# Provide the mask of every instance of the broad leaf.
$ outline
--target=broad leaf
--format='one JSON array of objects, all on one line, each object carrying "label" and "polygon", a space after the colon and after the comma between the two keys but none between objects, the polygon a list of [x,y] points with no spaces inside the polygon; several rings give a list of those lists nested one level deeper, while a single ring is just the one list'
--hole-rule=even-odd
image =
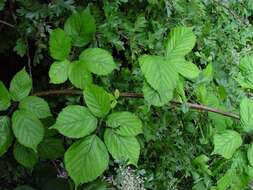
[{"label": "broad leaf", "polygon": [[87,65],[87,67],[92,73],[100,75],[106,75],[112,72],[116,67],[116,65],[113,59],[113,58],[109,52],[103,49],[97,48],[90,48],[85,50],[81,53],[79,58]]},{"label": "broad leaf", "polygon": [[140,119],[135,115],[129,112],[125,112],[116,112],[109,115],[107,119],[106,123],[109,127],[114,128],[115,132],[123,136],[135,136],[142,133],[142,123]]},{"label": "broad leaf", "polygon": [[67,58],[70,52],[71,48],[71,40],[69,36],[67,36],[63,30],[59,28],[55,29],[51,32],[49,42],[49,47],[50,53],[53,58],[57,60],[63,61],[64,60]]},{"label": "broad leaf", "polygon": [[225,131],[219,134],[215,134],[214,137],[214,150],[212,154],[218,154],[222,156],[227,159],[230,159],[233,155],[236,150],[241,146],[242,142],[242,140],[240,134],[235,131],[229,130],[225,130]]},{"label": "broad leaf", "polygon": [[71,37],[73,45],[79,47],[81,47],[87,44],[92,40],[93,36],[96,31],[96,27],[95,20],[93,17],[90,13],[89,9],[83,10],[85,11],[75,13],[69,17],[65,23],[64,27],[64,31]]},{"label": "broad leaf", "polygon": [[253,144],[252,142],[248,148],[247,153],[248,160],[251,166],[253,166]]},{"label": "broad leaf", "polygon": [[10,84],[10,92],[11,98],[15,101],[19,101],[26,97],[30,92],[32,88],[32,80],[25,70],[26,69],[23,69],[17,73],[12,80]]},{"label": "broad leaf", "polygon": [[182,62],[177,62],[174,64],[176,71],[182,75],[184,77],[188,79],[193,79],[197,78],[200,73],[200,72],[197,66],[194,64],[190,62],[186,61],[180,61]]},{"label": "broad leaf", "polygon": [[173,66],[173,64],[171,64],[171,61],[179,61],[178,59],[174,60],[174,59],[169,60],[163,57],[159,56],[154,56],[144,55],[139,58],[139,62],[142,72],[144,75],[147,81],[150,85],[153,88],[158,91],[173,90],[176,86],[178,79],[178,75]]},{"label": "broad leaf", "polygon": [[169,103],[169,102],[173,97],[173,90],[162,90],[158,91],[153,88],[146,82],[144,82],[144,85],[142,90],[144,94],[144,98],[149,104],[160,107],[161,106],[165,105],[165,104]]},{"label": "broad leaf", "polygon": [[32,169],[34,166],[38,161],[38,155],[31,149],[23,146],[16,142],[14,146],[13,153],[13,154],[15,158],[19,163],[27,168]]},{"label": "broad leaf", "polygon": [[241,59],[240,62],[239,69],[240,67],[240,72],[236,79],[243,88],[248,88],[253,89],[253,55],[249,55],[251,56],[246,56]]},{"label": "broad leaf", "polygon": [[50,83],[57,84],[63,83],[68,79],[68,75],[69,67],[70,64],[68,60],[63,60],[65,61],[55,62],[50,66],[49,75],[50,79]]},{"label": "broad leaf", "polygon": [[1,156],[5,153],[6,153],[8,149],[11,145],[13,139],[13,135],[11,129],[11,125],[9,117],[5,116],[0,116],[0,156]]},{"label": "broad leaf", "polygon": [[138,161],[140,152],[140,145],[138,141],[135,137],[125,137],[118,134],[112,129],[106,129],[104,136],[104,141],[107,147],[107,148],[114,159],[119,160],[128,161],[128,163],[137,166]]},{"label": "broad leaf", "polygon": [[192,28],[188,27],[175,27],[177,28],[173,28],[169,34],[168,40],[166,46],[166,55],[169,56],[178,57],[182,57],[189,53],[193,48],[195,44],[196,40],[196,38],[193,32],[192,33]]},{"label": "broad leaf", "polygon": [[56,124],[52,127],[58,130],[62,135],[72,138],[78,138],[86,136],[90,134],[96,129],[97,125],[97,120],[90,112],[87,108],[82,106],[76,105],[70,105],[66,107],[59,113],[59,114],[56,121]]},{"label": "broad leaf", "polygon": [[241,123],[243,128],[245,132],[249,132],[249,131],[253,130],[253,101],[247,98],[245,98],[241,101],[240,106],[240,113]]},{"label": "broad leaf", "polygon": [[19,108],[27,111],[32,113],[37,117],[41,119],[41,118],[45,118],[51,116],[51,114],[49,106],[47,102],[43,99],[39,97],[33,96],[29,96],[21,100],[20,105],[19,103]]},{"label": "broad leaf", "polygon": [[86,64],[82,61],[73,61],[75,62],[71,63],[69,70],[69,79],[74,86],[78,88],[83,89],[85,88],[87,84],[91,84],[92,82],[92,76],[90,72],[91,71],[88,71]]},{"label": "broad leaf", "polygon": [[63,142],[61,139],[57,138],[53,137],[55,138],[45,138],[38,146],[38,153],[41,159],[47,159],[54,160],[63,156],[65,151],[64,149]]},{"label": "broad leaf", "polygon": [[31,113],[24,110],[16,110],[12,116],[12,127],[14,134],[16,137],[19,143],[23,145],[36,151],[37,145],[42,141],[44,134],[44,129],[42,124],[38,118],[37,120],[37,117]]},{"label": "broad leaf", "polygon": [[106,116],[109,112],[111,107],[110,102],[110,95],[101,87],[94,85],[89,85],[85,88],[84,95],[85,101],[88,107],[94,115],[98,117],[102,117]]},{"label": "broad leaf", "polygon": [[3,83],[4,82],[0,81],[0,111],[6,110],[9,107],[11,103],[11,101],[9,93],[7,89]]},{"label": "broad leaf", "polygon": [[108,166],[109,162],[109,156],[106,148],[104,144],[96,135],[92,135],[92,136],[85,137],[85,138],[74,143],[66,152],[64,158],[65,165],[69,175],[74,181],[76,185],[89,182],[94,180],[104,172]]}]

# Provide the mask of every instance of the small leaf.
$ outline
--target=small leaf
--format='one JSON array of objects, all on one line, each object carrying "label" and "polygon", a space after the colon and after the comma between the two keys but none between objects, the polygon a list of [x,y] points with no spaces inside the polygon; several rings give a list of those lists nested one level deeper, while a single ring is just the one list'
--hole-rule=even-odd
[{"label": "small leaf", "polygon": [[166,55],[169,56],[178,57],[182,57],[189,53],[193,48],[196,42],[196,38],[193,32],[192,33],[192,28],[188,27],[175,27],[177,28],[173,28],[169,34],[168,41],[166,45]]},{"label": "small leaf", "polygon": [[15,101],[19,101],[28,96],[32,88],[32,80],[25,70],[26,69],[23,69],[17,73],[12,80],[10,84],[10,92],[11,98]]},{"label": "small leaf", "polygon": [[241,146],[242,142],[242,140],[240,134],[235,131],[230,130],[226,130],[220,134],[215,134],[214,137],[214,150],[212,154],[218,154],[222,156],[227,159],[230,159],[233,155],[236,150]]},{"label": "small leaf", "polygon": [[49,106],[47,102],[43,99],[39,97],[33,96],[29,96],[21,100],[20,105],[19,103],[19,108],[27,111],[32,113],[37,117],[40,119],[45,118],[51,116],[51,114]]},{"label": "small leaf", "polygon": [[16,110],[12,116],[12,126],[13,132],[17,139],[19,143],[23,145],[36,151],[37,145],[42,141],[44,134],[44,129],[42,124],[38,118],[37,120],[37,117],[31,113],[24,110]]},{"label": "small leaf", "polygon": [[5,153],[6,153],[8,149],[11,145],[12,144],[13,136],[11,129],[11,123],[9,117],[5,116],[0,116],[0,156],[1,156]]},{"label": "small leaf", "polygon": [[168,103],[173,97],[173,90],[162,90],[158,91],[153,88],[146,82],[144,82],[144,85],[142,90],[144,94],[144,99],[151,105],[157,106],[160,107]]},{"label": "small leaf", "polygon": [[253,130],[253,101],[247,98],[245,98],[241,101],[240,106],[240,114],[241,122],[243,129],[245,132],[249,132]]},{"label": "small leaf", "polygon": [[129,112],[116,112],[111,114],[110,114],[107,119],[106,123],[109,127],[114,128],[114,131],[118,134],[124,136],[135,136],[139,134],[143,133],[142,128],[142,123],[140,119],[135,115]]},{"label": "small leaf", "polygon": [[168,90],[172,91],[176,86],[178,81],[178,75],[174,68],[173,64],[171,62],[175,61],[179,61],[182,59],[164,59],[166,58],[160,56],[156,56],[144,55],[139,58],[139,62],[142,72],[144,75],[148,83],[153,88],[158,91],[163,91]]},{"label": "small leaf", "polygon": [[11,103],[11,101],[9,93],[7,89],[3,83],[4,82],[0,81],[0,111],[6,110],[9,107]]},{"label": "small leaf", "polygon": [[253,166],[253,144],[252,142],[248,148],[247,153],[248,160],[251,166]]},{"label": "small leaf", "polygon": [[69,74],[69,79],[74,86],[78,88],[83,89],[85,88],[87,84],[91,84],[92,82],[92,76],[90,72],[91,71],[88,71],[86,64],[82,61],[74,61],[71,65],[70,63]]},{"label": "small leaf", "polygon": [[181,61],[183,62],[177,62],[174,64],[175,68],[177,71],[178,72],[184,77],[191,80],[192,79],[193,79],[197,78],[200,72],[197,66],[190,62],[186,61]]},{"label": "small leaf", "polygon": [[104,141],[109,151],[113,158],[117,160],[128,161],[128,163],[137,166],[138,161],[140,152],[140,145],[138,141],[135,137],[125,137],[118,134],[113,130],[111,129],[106,129],[104,136]]},{"label": "small leaf", "polygon": [[49,48],[51,56],[55,59],[61,61],[65,60],[68,56],[70,52],[71,48],[71,40],[69,36],[67,36],[63,30],[59,28],[56,28],[51,32],[49,42]]},{"label": "small leaf", "polygon": [[14,47],[14,51],[18,53],[17,54],[21,56],[22,57],[26,54],[27,50],[27,48],[26,43],[24,39],[19,38],[16,42],[16,46]]},{"label": "small leaf", "polygon": [[84,95],[85,101],[88,107],[94,115],[98,117],[102,117],[106,116],[109,112],[111,107],[110,100],[110,95],[101,87],[94,85],[88,85],[85,90],[84,93]]},{"label": "small leaf", "polygon": [[95,20],[91,14],[90,13],[89,9],[85,9],[85,10],[81,12],[75,13],[69,17],[65,23],[64,28],[65,33],[70,36],[72,40],[73,45],[78,47],[82,47],[89,43],[92,39],[94,34],[96,31],[96,27]]},{"label": "small leaf", "polygon": [[38,146],[38,151],[40,158],[45,159],[47,159],[54,160],[63,156],[65,151],[64,149],[63,142],[61,139],[57,138],[45,138]]},{"label": "small leaf", "polygon": [[50,66],[49,75],[50,79],[50,83],[57,84],[64,83],[68,78],[68,74],[69,66],[70,64],[68,60],[63,60],[65,61],[55,62]]},{"label": "small leaf", "polygon": [[96,129],[97,125],[97,120],[90,112],[87,108],[82,106],[76,105],[70,105],[66,107],[59,113],[59,114],[56,121],[56,124],[52,127],[58,130],[62,135],[72,138],[78,138],[86,136],[90,134]]},{"label": "small leaf", "polygon": [[74,143],[66,152],[64,158],[65,165],[69,175],[74,181],[76,185],[89,182],[94,180],[101,175],[105,171],[108,166],[109,162],[109,156],[106,148],[103,142],[95,135],[91,135],[91,136],[86,137]]},{"label": "small leaf", "polygon": [[32,169],[34,166],[38,161],[38,155],[31,149],[23,146],[16,142],[14,146],[13,153],[14,156],[17,161],[22,165],[27,168]]},{"label": "small leaf", "polygon": [[106,75],[111,73],[116,67],[116,65],[113,59],[113,58],[109,52],[103,49],[97,48],[90,48],[85,50],[81,53],[79,58],[87,65],[88,71],[89,69],[92,73],[100,75]]}]

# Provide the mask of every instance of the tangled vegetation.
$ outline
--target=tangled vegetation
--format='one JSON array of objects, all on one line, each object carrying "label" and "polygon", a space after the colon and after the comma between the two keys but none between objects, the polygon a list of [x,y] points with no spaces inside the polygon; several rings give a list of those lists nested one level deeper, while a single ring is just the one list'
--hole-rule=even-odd
[{"label": "tangled vegetation", "polygon": [[253,190],[253,98],[253,56],[252,51],[253,29],[253,0],[138,0],[134,1],[120,0],[0,0],[0,52],[2,59],[0,69],[0,190],[104,190],[108,189],[137,190],[183,190],[187,189],[200,190]]}]

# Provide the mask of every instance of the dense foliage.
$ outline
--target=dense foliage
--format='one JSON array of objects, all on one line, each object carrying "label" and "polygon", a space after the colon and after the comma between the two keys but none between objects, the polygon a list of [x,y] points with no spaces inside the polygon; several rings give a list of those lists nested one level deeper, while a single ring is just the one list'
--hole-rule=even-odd
[{"label": "dense foliage", "polygon": [[197,190],[233,190],[252,189],[253,177],[253,144],[252,140],[253,122],[253,102],[252,98],[253,82],[253,64],[252,43],[253,33],[252,20],[253,2],[249,0],[209,0],[140,0],[136,1],[120,0],[89,1],[81,0],[0,0],[0,32],[0,54],[3,59],[0,69],[0,189],[31,190],[69,190],[84,189],[103,190],[108,189],[141,190],[147,189],[160,190],[192,189]]}]

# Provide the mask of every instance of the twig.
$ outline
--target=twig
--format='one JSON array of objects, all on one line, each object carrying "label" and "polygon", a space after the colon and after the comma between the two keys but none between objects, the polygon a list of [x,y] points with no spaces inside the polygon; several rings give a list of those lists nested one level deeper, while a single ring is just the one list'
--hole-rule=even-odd
[{"label": "twig", "polygon": [[0,23],[10,27],[12,28],[16,28],[15,27],[14,25],[7,22],[3,20],[0,20]]},{"label": "twig", "polygon": [[27,48],[27,60],[28,64],[27,62],[28,66],[29,74],[32,80],[33,76],[32,78],[32,72],[31,59],[29,49],[29,44],[27,39],[26,37],[25,41]]},{"label": "twig", "polygon": [[[210,107],[199,104],[190,103],[186,103],[186,104],[189,108],[201,111],[213,112],[214,113],[220,114],[224,116],[230,117],[235,119],[240,120],[240,116],[234,113],[227,112],[225,111]],[[63,89],[61,90],[51,90],[34,93],[33,95],[38,96],[42,96],[59,95],[82,95],[83,93],[83,92],[79,90]],[[121,97],[130,98],[143,98],[143,94],[141,93],[135,93],[123,92],[119,94]],[[172,101],[170,102],[177,105],[181,105],[183,103],[176,101]]]}]

